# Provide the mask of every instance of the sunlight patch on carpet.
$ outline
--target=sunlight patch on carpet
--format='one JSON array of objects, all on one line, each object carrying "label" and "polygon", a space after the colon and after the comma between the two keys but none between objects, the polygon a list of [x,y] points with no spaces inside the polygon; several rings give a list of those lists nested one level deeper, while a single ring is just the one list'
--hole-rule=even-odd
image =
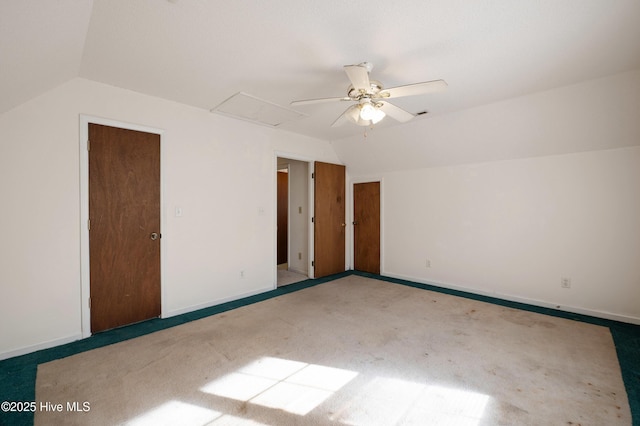
[{"label": "sunlight patch on carpet", "polygon": [[484,394],[467,390],[463,390],[437,385],[427,385],[394,378],[377,377],[365,385],[348,403],[346,409],[331,417],[331,421],[337,421],[348,424],[395,424],[399,422],[403,424],[434,425],[477,426],[481,420],[490,397]]},{"label": "sunlight patch on carpet", "polygon": [[128,426],[154,426],[165,425],[188,424],[206,424],[213,421],[223,415],[223,413],[179,401],[172,400],[131,420],[125,424]]},{"label": "sunlight patch on carpet", "polygon": [[427,419],[434,425],[441,424],[454,424],[462,426],[475,426],[479,424],[490,397],[480,393],[469,391],[449,388],[441,386],[427,386],[416,404],[416,408],[409,417],[413,417],[414,423],[420,423]]},{"label": "sunlight patch on carpet", "polygon": [[265,407],[283,410],[293,414],[305,415],[311,411],[356,377],[358,373],[352,371],[271,357],[264,357],[252,363],[205,385],[200,390],[206,393],[252,403]]}]

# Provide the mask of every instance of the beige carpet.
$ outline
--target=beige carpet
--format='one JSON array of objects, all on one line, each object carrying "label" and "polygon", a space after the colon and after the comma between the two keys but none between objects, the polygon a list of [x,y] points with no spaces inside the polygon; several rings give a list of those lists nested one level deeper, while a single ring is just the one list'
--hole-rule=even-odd
[{"label": "beige carpet", "polygon": [[[610,332],[607,328],[498,306],[353,275],[156,333],[38,366],[36,400],[64,404],[63,413],[35,413],[36,425],[98,425],[119,424],[142,425],[223,425],[227,424],[256,425],[337,424],[360,425],[631,425],[629,406]],[[68,412],[65,404],[89,402],[88,412]]]},{"label": "beige carpet", "polygon": [[277,286],[280,287],[302,281],[307,280],[308,276],[297,272],[284,269],[278,268],[277,273]]}]

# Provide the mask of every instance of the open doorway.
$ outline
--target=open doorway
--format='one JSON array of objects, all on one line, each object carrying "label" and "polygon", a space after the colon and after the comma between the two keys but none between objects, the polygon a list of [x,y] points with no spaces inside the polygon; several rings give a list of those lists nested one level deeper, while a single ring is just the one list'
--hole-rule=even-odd
[{"label": "open doorway", "polygon": [[282,286],[309,279],[309,166],[308,162],[277,157],[277,286]]}]

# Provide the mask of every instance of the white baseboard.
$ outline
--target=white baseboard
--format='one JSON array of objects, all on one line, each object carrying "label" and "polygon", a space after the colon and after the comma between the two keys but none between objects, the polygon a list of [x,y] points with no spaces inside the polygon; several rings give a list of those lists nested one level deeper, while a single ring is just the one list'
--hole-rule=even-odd
[{"label": "white baseboard", "polygon": [[504,293],[484,291],[473,288],[466,287],[443,282],[433,281],[428,281],[421,278],[393,273],[385,272],[380,275],[392,278],[400,279],[447,289],[465,292],[483,296],[491,297],[508,301],[522,303],[540,307],[589,316],[616,321],[640,325],[640,318],[591,309],[565,305],[534,299],[526,298]]},{"label": "white baseboard", "polygon": [[[522,303],[540,307],[547,308],[610,320],[640,325],[640,318],[584,308],[559,304],[501,293],[484,291],[472,288],[441,282],[425,280],[421,278],[383,271],[381,275],[386,277],[400,279],[417,283],[430,285],[447,289],[460,291],[509,301]],[[78,333],[73,335],[0,353],[0,360],[6,359],[66,344],[83,338],[82,333]],[[162,318],[166,318],[207,308],[274,290],[271,286],[245,293],[183,308],[163,313]]]},{"label": "white baseboard", "polygon": [[[11,358],[62,345],[83,339],[82,333],[78,333],[70,336],[20,348],[4,352],[0,352],[0,361],[6,359]],[[272,286],[234,296],[220,299],[171,311],[167,313],[163,313],[162,318],[167,318],[186,313],[192,312],[197,310],[214,306],[224,303],[252,296],[273,290]]]},{"label": "white baseboard", "polygon": [[41,343],[34,345],[23,347],[21,348],[0,353],[0,360],[2,360],[28,354],[33,352],[58,346],[73,342],[82,338],[82,334],[78,333],[70,336]]},{"label": "white baseboard", "polygon": [[274,290],[273,287],[266,287],[264,288],[245,293],[233,296],[215,300],[183,308],[172,310],[162,314],[162,318],[167,318],[195,311],[202,309],[209,308],[214,306],[248,297]]}]

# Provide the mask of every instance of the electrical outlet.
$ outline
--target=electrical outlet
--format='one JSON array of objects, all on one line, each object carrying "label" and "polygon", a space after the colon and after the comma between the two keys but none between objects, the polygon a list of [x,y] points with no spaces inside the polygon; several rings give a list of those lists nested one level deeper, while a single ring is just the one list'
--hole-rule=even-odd
[{"label": "electrical outlet", "polygon": [[300,261],[302,257],[302,253],[300,251],[298,254],[298,258]]},{"label": "electrical outlet", "polygon": [[426,259],[426,263],[425,264],[426,268],[430,268],[431,266],[431,261],[430,259]]},{"label": "electrical outlet", "polygon": [[564,288],[571,288],[571,278],[567,277],[562,277],[561,280],[561,287]]}]

